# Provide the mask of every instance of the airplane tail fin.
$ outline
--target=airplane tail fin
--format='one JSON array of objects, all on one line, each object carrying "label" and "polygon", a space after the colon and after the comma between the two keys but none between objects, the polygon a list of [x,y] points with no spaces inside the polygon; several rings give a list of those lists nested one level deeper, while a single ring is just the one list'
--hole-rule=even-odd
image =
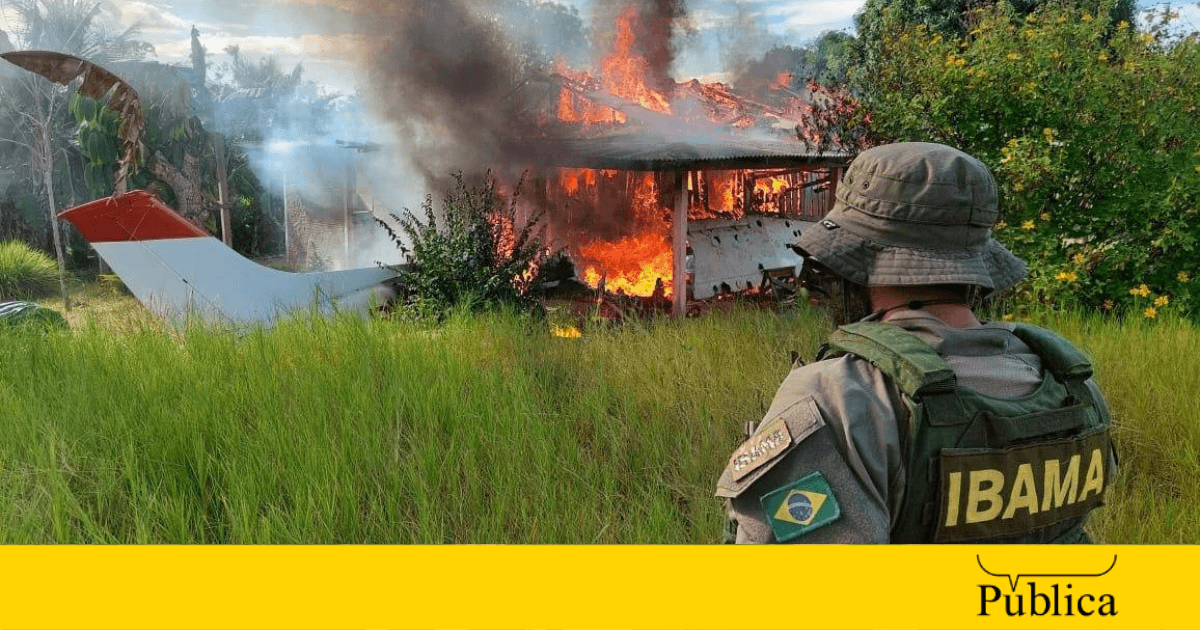
[{"label": "airplane tail fin", "polygon": [[207,320],[226,320],[239,323],[268,323],[291,310],[315,306],[326,312],[334,308],[363,309],[386,300],[392,293],[386,282],[397,274],[382,267],[333,272],[291,273],[269,268],[249,261],[172,210],[152,193],[139,190],[117,196],[104,198],[60,212],[59,218],[71,222],[143,304],[155,313],[179,321],[197,315]]}]

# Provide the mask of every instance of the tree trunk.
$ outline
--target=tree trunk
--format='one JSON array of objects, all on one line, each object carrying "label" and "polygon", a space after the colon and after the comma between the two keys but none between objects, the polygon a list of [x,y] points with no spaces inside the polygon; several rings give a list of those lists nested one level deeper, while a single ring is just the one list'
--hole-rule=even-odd
[{"label": "tree trunk", "polygon": [[232,247],[232,230],[229,206],[228,176],[226,165],[225,138],[220,134],[213,134],[212,139],[216,169],[218,192],[219,213],[220,217],[222,240],[226,246]]},{"label": "tree trunk", "polygon": [[63,299],[65,312],[70,312],[71,308],[70,300],[65,284],[65,260],[57,215],[53,179],[53,152],[50,135],[51,131],[51,125],[48,118],[39,130],[40,137],[38,143],[42,153],[39,162],[43,169],[44,184],[46,189],[53,239],[57,257],[61,295]]},{"label": "tree trunk", "polygon": [[151,158],[149,166],[155,176],[169,185],[175,193],[180,214],[202,229],[206,229],[209,213],[204,207],[203,192],[200,181],[199,157],[186,152],[184,156],[184,166],[182,170],[168,161],[157,151]]}]

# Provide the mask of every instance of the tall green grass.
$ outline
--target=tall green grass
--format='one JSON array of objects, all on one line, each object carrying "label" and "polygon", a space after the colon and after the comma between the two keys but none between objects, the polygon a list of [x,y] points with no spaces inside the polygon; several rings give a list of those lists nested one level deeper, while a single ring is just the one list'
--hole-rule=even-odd
[{"label": "tall green grass", "polygon": [[57,265],[53,258],[19,241],[0,242],[0,301],[19,299],[29,299],[48,295],[57,291],[59,278]]},{"label": "tall green grass", "polygon": [[[585,330],[582,339],[557,339],[541,325],[510,315],[454,316],[440,326],[353,318],[301,319],[268,329],[232,333],[198,327],[175,333],[149,325],[112,330],[94,323],[76,324],[74,332],[0,332],[0,536],[2,542],[243,543],[710,543],[720,541],[724,515],[712,489],[747,420],[759,420],[789,366],[791,349],[811,357],[826,328],[806,311],[786,314],[740,309],[684,321],[661,320]],[[1092,530],[1104,542],[1196,542],[1200,480],[1196,473],[1200,434],[1192,410],[1200,362],[1187,351],[1200,346],[1195,328],[1182,323],[1124,325],[1061,315],[1048,324],[1092,348],[1116,418],[1122,474]]]},{"label": "tall green grass", "polygon": [[64,334],[4,336],[0,341],[0,406],[8,419],[0,425],[0,540],[7,542],[322,543],[685,543],[718,541],[723,517],[711,489],[745,421],[759,418],[789,364],[789,348],[811,352],[816,340],[807,321],[750,311],[677,323],[666,321],[589,332],[581,339],[560,339],[516,316],[453,317],[439,328],[354,318],[308,319],[238,334],[195,328],[176,335],[148,328],[115,334],[92,324]]},{"label": "tall green grass", "polygon": [[1121,324],[1098,316],[1057,315],[1045,322],[1087,349],[1096,364],[1097,380],[1104,390],[1114,421],[1114,437],[1120,458],[1118,482],[1111,488],[1106,507],[1096,512],[1089,525],[1094,537],[1106,542],[1126,544],[1167,543],[1200,543],[1200,331],[1194,323],[1174,318],[1152,323],[1137,317]]}]

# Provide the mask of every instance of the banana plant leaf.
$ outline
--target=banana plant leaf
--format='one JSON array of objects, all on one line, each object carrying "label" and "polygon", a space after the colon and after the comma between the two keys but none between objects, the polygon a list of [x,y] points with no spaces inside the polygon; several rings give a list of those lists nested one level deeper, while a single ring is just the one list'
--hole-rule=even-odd
[{"label": "banana plant leaf", "polygon": [[92,62],[67,54],[48,51],[15,51],[0,54],[2,58],[22,68],[35,73],[53,82],[66,86],[78,78],[83,77],[78,93],[104,103],[107,108],[120,114],[124,121],[119,132],[122,148],[122,153],[117,180],[120,189],[131,169],[140,164],[144,149],[142,138],[145,122],[138,94],[135,89],[122,79],[108,70]]}]

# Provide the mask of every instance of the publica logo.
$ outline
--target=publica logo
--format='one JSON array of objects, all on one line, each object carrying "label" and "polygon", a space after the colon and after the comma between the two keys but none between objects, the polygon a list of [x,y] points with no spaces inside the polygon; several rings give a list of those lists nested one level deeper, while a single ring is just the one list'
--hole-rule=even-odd
[{"label": "publica logo", "polygon": [[[993,585],[980,585],[980,607],[978,616],[990,616],[994,614],[1003,614],[1010,617],[1079,616],[1089,617],[1094,615],[1112,617],[1118,614],[1114,594],[1095,594],[1095,578],[1099,578],[1114,570],[1117,558],[1114,554],[1111,566],[1099,573],[1045,574],[1007,574],[990,572],[977,554],[977,561],[981,569],[990,576],[1007,578],[1008,593],[1004,593],[1001,588]],[[1022,580],[1026,581],[1027,588],[1019,588]]]}]

